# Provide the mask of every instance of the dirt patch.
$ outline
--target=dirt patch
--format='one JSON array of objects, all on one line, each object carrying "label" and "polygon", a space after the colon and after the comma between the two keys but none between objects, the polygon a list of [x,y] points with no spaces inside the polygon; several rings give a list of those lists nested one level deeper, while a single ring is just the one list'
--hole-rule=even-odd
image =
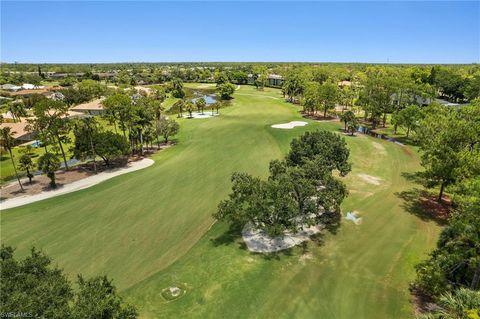
[{"label": "dirt patch", "polygon": [[364,181],[370,184],[375,185],[380,185],[382,180],[381,178],[365,174],[358,174],[359,177]]},{"label": "dirt patch", "polygon": [[308,260],[312,260],[313,259],[313,255],[309,253],[305,253],[303,254],[299,257],[299,261],[303,263],[304,265]]},{"label": "dirt patch", "polygon": [[435,310],[439,308],[438,307],[434,302],[432,298],[425,294],[420,290],[414,287],[410,287],[411,297],[411,303],[412,303],[414,307],[415,317],[418,317],[424,314]]},{"label": "dirt patch", "polygon": [[334,116],[328,115],[325,118],[323,115],[317,114],[311,114],[303,113],[303,117],[317,121],[323,121],[321,122],[328,121],[333,121],[338,122],[339,120],[338,118]]},{"label": "dirt patch", "polygon": [[419,198],[419,204],[423,210],[434,217],[434,218],[446,221],[449,217],[452,211],[452,202],[450,198],[443,198],[441,202],[438,202],[436,196],[429,194],[423,193]]},{"label": "dirt patch", "polygon": [[[17,181],[8,184],[1,188],[1,200],[9,199],[22,196],[26,196],[39,194],[43,192],[52,190],[49,184],[51,180],[45,175],[39,175],[34,177],[31,184],[28,182],[28,178],[22,178],[21,181],[24,188],[23,193],[20,188]],[[68,171],[60,170],[56,172],[56,178],[57,188],[59,188],[94,175],[95,175],[94,170],[93,163],[87,163],[69,169]],[[125,167],[129,163],[137,162],[160,150],[170,147],[173,144],[160,144],[160,149],[156,146],[145,152],[145,156],[132,156],[127,160],[115,162],[109,166],[105,166],[102,161],[97,161],[97,172],[99,173],[113,171]]]}]

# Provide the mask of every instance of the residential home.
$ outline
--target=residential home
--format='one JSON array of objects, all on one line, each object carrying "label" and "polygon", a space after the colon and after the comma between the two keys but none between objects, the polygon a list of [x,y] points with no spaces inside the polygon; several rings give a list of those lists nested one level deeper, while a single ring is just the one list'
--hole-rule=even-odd
[{"label": "residential home", "polygon": [[90,115],[102,115],[104,112],[104,108],[102,104],[104,98],[100,98],[89,102],[80,104],[70,108],[71,111],[75,111]]}]

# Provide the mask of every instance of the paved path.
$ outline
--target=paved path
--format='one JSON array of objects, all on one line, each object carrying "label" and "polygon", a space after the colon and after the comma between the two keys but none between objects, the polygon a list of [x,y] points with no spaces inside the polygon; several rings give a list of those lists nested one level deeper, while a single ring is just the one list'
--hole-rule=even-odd
[{"label": "paved path", "polygon": [[2,210],[21,206],[42,200],[87,188],[95,185],[101,182],[117,176],[138,170],[151,166],[154,162],[152,159],[146,158],[142,160],[130,163],[128,167],[120,168],[90,176],[82,179],[62,186],[57,189],[48,191],[44,191],[38,194],[21,196],[5,200],[0,202],[0,209]]}]

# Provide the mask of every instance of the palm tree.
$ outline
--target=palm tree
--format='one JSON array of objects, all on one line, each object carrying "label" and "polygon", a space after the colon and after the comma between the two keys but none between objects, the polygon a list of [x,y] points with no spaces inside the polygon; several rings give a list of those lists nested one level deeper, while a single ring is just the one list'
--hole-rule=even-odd
[{"label": "palm tree", "polygon": [[0,129],[0,136],[1,140],[0,140],[2,145],[9,153],[10,157],[14,170],[18,183],[22,191],[24,191],[23,185],[21,183],[17,170],[12,152],[12,148],[13,148],[15,144],[15,140],[13,136],[13,134],[16,132],[12,132],[10,127],[5,127]]},{"label": "palm tree", "polygon": [[204,109],[206,105],[206,100],[202,97],[198,99],[197,99],[195,103],[197,108],[200,113],[200,109],[202,114],[204,113]]},{"label": "palm tree", "polygon": [[21,117],[25,117],[27,114],[24,105],[22,101],[15,101],[9,104],[9,110],[12,115],[14,122],[21,121]]},{"label": "palm tree", "polygon": [[185,104],[186,110],[189,114],[189,117],[192,118],[193,107],[194,107],[192,102],[191,101],[187,101]]}]

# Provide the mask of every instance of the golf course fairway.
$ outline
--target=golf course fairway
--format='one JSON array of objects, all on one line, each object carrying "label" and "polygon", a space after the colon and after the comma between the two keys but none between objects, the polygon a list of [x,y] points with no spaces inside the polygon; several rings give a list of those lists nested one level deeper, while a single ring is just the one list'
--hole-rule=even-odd
[{"label": "golf course fairway", "polygon": [[[401,175],[421,169],[414,149],[363,135],[345,137],[351,152],[352,171],[343,179],[351,193],[342,205],[343,213],[356,210],[364,222],[358,226],[344,219],[336,234],[325,234],[316,241],[273,255],[252,254],[243,246],[239,231],[230,231],[224,223],[215,223],[211,216],[218,204],[230,191],[230,176],[233,171],[240,171],[266,177],[270,160],[279,158],[288,151],[290,140],[308,130],[323,129],[339,132],[339,122],[316,122],[301,118],[298,107],[284,102],[280,90],[272,89],[257,92],[253,87],[243,86],[234,93],[233,106],[220,110],[220,116],[206,119],[180,119],[181,130],[175,146],[153,155],[156,164],[143,170],[119,176],[87,189],[5,211],[0,214],[2,243],[16,247],[19,256],[25,256],[33,245],[44,250],[74,279],[78,273],[88,276],[105,274],[112,278],[126,300],[138,306],[141,318],[409,318],[413,315],[408,286],[414,275],[414,266],[435,244],[440,228],[432,221],[424,221],[407,211],[398,193],[415,187]],[[186,293],[176,300],[168,301],[162,297],[161,290],[180,283],[186,287]],[[308,125],[289,130],[275,129],[270,125],[299,120],[308,121]]]}]

